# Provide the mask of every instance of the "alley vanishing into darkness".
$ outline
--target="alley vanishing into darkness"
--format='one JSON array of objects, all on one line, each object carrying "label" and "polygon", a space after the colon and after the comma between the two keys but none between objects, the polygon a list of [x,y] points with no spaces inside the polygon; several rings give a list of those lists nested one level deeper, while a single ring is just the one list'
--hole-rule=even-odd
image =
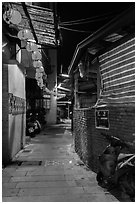
[{"label": "alley vanishing into darkness", "polygon": [[71,130],[71,126],[70,121],[66,120],[64,123],[50,126],[45,128],[43,131],[26,144],[25,148],[18,153],[15,158],[12,164],[7,166],[3,170],[3,202],[112,202],[116,201],[119,202],[119,200],[105,189],[101,188],[96,181],[96,174],[87,168],[81,161],[77,155],[74,150],[73,140]]}]

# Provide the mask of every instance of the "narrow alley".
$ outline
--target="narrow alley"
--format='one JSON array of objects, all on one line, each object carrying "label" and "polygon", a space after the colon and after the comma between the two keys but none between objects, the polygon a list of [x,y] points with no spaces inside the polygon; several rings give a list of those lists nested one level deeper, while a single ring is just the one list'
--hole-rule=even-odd
[{"label": "narrow alley", "polygon": [[89,2],[21,2],[2,2],[2,194],[1,198],[3,202],[130,202],[135,200],[135,2]]},{"label": "narrow alley", "polygon": [[105,189],[101,188],[96,181],[96,174],[87,168],[80,160],[75,152],[73,148],[73,140],[70,127],[70,121],[66,120],[65,123],[60,124],[47,127],[39,134],[28,142],[24,149],[19,152],[16,156],[12,164],[3,169],[3,202],[108,202],[119,201]]}]

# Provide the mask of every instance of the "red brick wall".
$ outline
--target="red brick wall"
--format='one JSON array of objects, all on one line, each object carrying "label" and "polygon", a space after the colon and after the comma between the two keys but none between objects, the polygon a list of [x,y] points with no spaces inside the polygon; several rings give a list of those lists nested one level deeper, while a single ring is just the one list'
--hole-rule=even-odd
[{"label": "red brick wall", "polygon": [[102,109],[105,110],[109,110],[109,118],[110,126],[109,130],[103,129],[97,129],[95,126],[95,110],[94,108],[90,109],[80,109],[74,110],[73,127],[73,134],[75,142],[75,149],[79,156],[83,161],[85,163],[94,171],[96,172],[98,167],[98,157],[102,152],[108,143],[107,139],[100,133],[104,133],[112,135],[125,140],[126,141],[130,141],[131,143],[134,139],[135,125],[135,108],[131,106],[120,107],[116,106],[118,107],[107,107]]}]

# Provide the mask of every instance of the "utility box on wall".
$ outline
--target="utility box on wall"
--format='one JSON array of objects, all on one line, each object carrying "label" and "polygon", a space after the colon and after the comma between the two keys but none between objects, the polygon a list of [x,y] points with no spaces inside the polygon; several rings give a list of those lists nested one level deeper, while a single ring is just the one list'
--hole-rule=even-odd
[{"label": "utility box on wall", "polygon": [[96,110],[95,113],[95,120],[96,128],[107,129],[109,129],[109,111],[107,110]]}]

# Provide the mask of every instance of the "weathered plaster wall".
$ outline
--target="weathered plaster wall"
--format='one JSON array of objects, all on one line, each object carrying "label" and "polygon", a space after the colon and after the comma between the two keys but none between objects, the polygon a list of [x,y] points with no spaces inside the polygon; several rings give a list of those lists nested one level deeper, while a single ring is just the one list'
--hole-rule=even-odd
[{"label": "weathered plaster wall", "polygon": [[2,120],[3,126],[3,136],[2,134],[3,145],[2,150],[3,148],[3,163],[6,163],[10,161],[20,149],[24,146],[25,142],[25,129],[26,125],[25,118],[25,113],[19,113],[17,110],[14,114],[9,112],[9,93],[16,97],[20,98],[21,100],[25,101],[26,96],[25,95],[25,77],[22,71],[18,66],[15,61],[9,61],[9,64],[3,64],[3,115]]}]

